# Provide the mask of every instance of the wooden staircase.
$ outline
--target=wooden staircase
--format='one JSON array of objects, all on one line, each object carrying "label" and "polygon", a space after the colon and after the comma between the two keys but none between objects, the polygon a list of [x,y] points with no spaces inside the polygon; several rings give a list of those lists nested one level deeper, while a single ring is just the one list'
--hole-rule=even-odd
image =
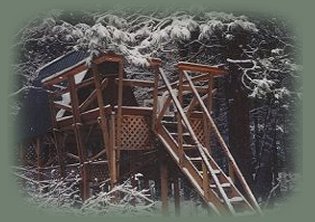
[{"label": "wooden staircase", "polygon": [[[214,76],[224,74],[224,70],[213,67],[187,63],[179,63],[177,66],[179,70],[179,80],[171,84],[162,69],[157,66],[154,91],[153,124],[153,129],[167,151],[174,160],[182,172],[188,179],[206,203],[219,215],[224,214],[240,215],[262,213],[258,204],[217,128],[210,114],[211,112],[212,85]],[[225,173],[220,167],[211,155],[210,138],[210,131],[219,142],[222,152],[227,160],[229,167],[229,172]],[[197,136],[199,132],[193,128],[191,118],[194,113],[198,113],[202,116],[204,140]],[[167,98],[161,102],[158,97],[159,91],[166,92]],[[196,86],[196,81],[203,81],[205,84]],[[235,184],[236,180],[241,187],[242,194]],[[156,84],[163,82],[162,86]],[[185,93],[189,96],[182,97]],[[171,113],[167,110],[174,109]],[[194,72],[194,76],[189,75]],[[189,97],[188,102],[186,97]]]}]

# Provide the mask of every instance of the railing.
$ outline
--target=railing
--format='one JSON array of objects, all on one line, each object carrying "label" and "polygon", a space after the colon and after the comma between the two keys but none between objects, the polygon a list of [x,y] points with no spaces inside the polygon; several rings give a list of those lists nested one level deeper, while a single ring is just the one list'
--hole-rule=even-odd
[{"label": "railing", "polygon": [[[156,70],[155,81],[155,85],[153,93],[153,115],[154,129],[158,131],[158,127],[162,127],[161,122],[168,107],[173,103],[177,111],[177,128],[178,136],[177,141],[179,162],[181,163],[185,157],[185,153],[183,149],[183,126],[190,135],[198,150],[202,159],[203,171],[209,170],[213,180],[216,185],[224,201],[231,212],[235,212],[225,193],[218,179],[215,175],[214,170],[210,162],[215,163],[208,149],[200,143],[192,127],[188,116],[191,115],[191,110],[189,105],[185,111],[182,106],[183,96],[183,86],[185,82],[185,90],[190,89],[193,95],[193,99],[190,105],[193,105],[200,104],[204,119],[204,130],[211,129],[214,133],[215,137],[218,139],[220,146],[228,160],[229,164],[229,176],[235,175],[245,192],[247,197],[246,201],[249,201],[254,209],[261,214],[261,210],[253,194],[245,180],[242,174],[229,150],[210,114],[211,106],[211,97],[208,101],[208,109],[203,101],[210,95],[211,96],[212,90],[208,95],[201,97],[196,86],[194,85],[193,80],[203,79],[209,74],[191,77],[188,74],[185,70],[181,69],[178,82],[172,83],[169,82],[163,70],[159,66]],[[158,90],[168,90],[169,97],[165,101],[162,107],[159,111],[157,110],[158,96]],[[208,179],[204,171],[203,184],[209,185]],[[160,76],[164,84],[162,86],[158,86]],[[205,132],[205,137],[211,137]],[[200,71],[195,66],[196,70],[192,71]],[[175,86],[178,86],[178,89],[174,89]],[[176,96],[175,90],[178,90]],[[208,88],[212,89],[212,85]],[[208,83],[212,84],[212,82]]]},{"label": "railing", "polygon": [[[183,140],[182,135],[182,121],[197,147],[203,162],[211,174],[213,179],[221,194],[224,201],[227,205],[229,209],[233,212],[233,208],[228,200],[228,198],[220,185],[218,179],[215,175],[214,170],[209,161],[206,153],[205,149],[199,141],[195,133],[191,127],[190,123],[177,97],[174,93],[168,80],[162,69],[160,67],[159,72],[159,73],[169,93],[171,99],[174,103],[179,115],[178,118],[178,127],[179,131],[178,134],[179,156],[180,162],[185,158],[184,156],[184,152],[182,144]],[[169,98],[164,104],[162,109],[157,118],[158,120],[163,114],[164,116],[165,107],[169,106],[170,105]],[[203,179],[205,184],[208,179],[205,175]],[[181,82],[180,80],[179,85]]]},{"label": "railing", "polygon": [[[201,107],[202,111],[204,114],[206,118],[207,123],[211,129],[218,140],[221,147],[223,151],[228,159],[230,167],[230,175],[234,173],[235,175],[238,179],[246,193],[249,201],[256,210],[261,213],[261,210],[253,194],[236,163],[232,155],[229,150],[229,149],[221,135],[218,129],[211,116],[209,111],[205,105],[202,98],[201,98],[187,72],[183,70],[182,72],[187,81],[192,92]],[[211,155],[209,154],[206,149],[206,154],[207,152],[209,157]]]}]

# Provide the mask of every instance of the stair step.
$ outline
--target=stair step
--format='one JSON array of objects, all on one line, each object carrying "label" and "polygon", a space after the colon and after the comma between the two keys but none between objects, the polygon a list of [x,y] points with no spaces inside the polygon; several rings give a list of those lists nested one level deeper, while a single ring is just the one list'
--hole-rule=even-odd
[{"label": "stair step", "polygon": [[239,196],[235,196],[237,197],[233,197],[228,200],[231,202],[235,202],[233,203],[237,202],[241,202],[245,200],[241,197]]},{"label": "stair step", "polygon": [[[174,132],[170,133],[172,136],[178,136],[178,133],[174,133],[176,132],[172,133]],[[190,136],[190,134],[188,133],[182,133],[182,136]]]},{"label": "stair step", "polygon": [[168,126],[174,126],[174,128],[177,124],[177,122],[165,120],[162,120],[161,123]]},{"label": "stair step", "polygon": [[163,118],[163,120],[172,121],[176,118],[175,117],[174,115],[164,115]]},{"label": "stair step", "polygon": [[[229,183],[222,183],[221,186],[223,188],[227,188],[231,187],[231,184]],[[216,184],[210,184],[210,188],[217,188]]]},{"label": "stair step", "polygon": [[220,174],[222,172],[219,170],[215,169],[212,171],[216,174]]},{"label": "stair step", "polygon": [[[213,170],[215,174],[220,174],[222,172],[219,170]],[[203,172],[203,171],[199,171],[199,172],[202,176]]]},{"label": "stair step", "polygon": [[202,161],[202,158],[200,157],[189,157],[187,158],[191,161]]},{"label": "stair step", "polygon": [[195,149],[196,147],[196,145],[190,144],[183,144],[183,148],[186,149]]}]

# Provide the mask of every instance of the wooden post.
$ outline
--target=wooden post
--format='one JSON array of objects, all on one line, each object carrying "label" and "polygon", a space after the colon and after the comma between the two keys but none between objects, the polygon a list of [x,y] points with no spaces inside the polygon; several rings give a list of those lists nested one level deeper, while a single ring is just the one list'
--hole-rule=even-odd
[{"label": "wooden post", "polygon": [[53,97],[51,93],[50,92],[48,96],[49,100],[49,104],[51,116],[53,131],[53,135],[55,142],[56,149],[58,158],[58,161],[60,173],[60,177],[63,178],[65,177],[65,173],[64,152],[64,144],[61,144],[61,136],[57,129],[56,112],[55,105],[54,107]]},{"label": "wooden post", "polygon": [[174,185],[174,196],[175,210],[175,214],[176,216],[180,216],[180,193],[179,184],[178,175],[176,172],[175,175],[173,179]]},{"label": "wooden post", "polygon": [[[181,115],[177,115],[177,120],[178,140],[179,158],[179,162],[181,166],[183,162],[184,153],[183,146],[183,129]],[[178,93],[178,100],[180,104],[181,108],[183,104],[183,75],[182,70],[179,70],[179,76]]]},{"label": "wooden post", "polygon": [[[203,114],[204,128],[204,138],[205,146],[211,155],[211,145],[210,147],[211,141],[210,139],[211,135],[211,127],[209,122],[205,113]],[[213,80],[213,75],[209,74],[208,85],[207,91],[208,89],[207,96],[207,104],[206,106],[209,113],[210,114],[211,114],[212,106],[212,98]]]},{"label": "wooden post", "polygon": [[209,199],[209,192],[208,190],[210,185],[209,182],[209,176],[207,168],[205,163],[203,162],[202,163],[203,180],[203,186],[204,194],[207,200]]},{"label": "wooden post", "polygon": [[160,167],[161,185],[161,192],[162,210],[162,214],[165,216],[169,214],[168,209],[168,169],[165,153],[162,152],[160,155]]},{"label": "wooden post", "polygon": [[97,100],[99,108],[99,123],[101,127],[104,146],[108,162],[108,164],[110,179],[111,187],[113,187],[115,182],[116,182],[116,178],[113,172],[113,163],[112,165],[113,153],[114,153],[113,148],[110,143],[109,140],[110,140],[109,131],[107,125],[107,120],[104,109],[104,104],[102,92],[101,79],[99,73],[99,71],[96,64],[93,64],[92,70],[93,70],[95,88],[96,90]]},{"label": "wooden post", "polygon": [[81,128],[82,125],[81,120],[79,109],[79,104],[75,82],[74,76],[69,76],[68,81],[69,79],[69,87],[70,91],[71,103],[73,115],[73,128],[76,140],[77,147],[80,160],[81,167],[82,186],[81,195],[83,200],[84,200],[88,199],[90,194],[89,191],[89,178],[87,166],[87,160],[86,151],[84,145],[82,141]]},{"label": "wooden post", "polygon": [[115,140],[116,142],[115,130],[116,132],[115,121],[115,113],[113,112],[111,113],[110,122],[110,148],[112,151],[112,158],[111,162],[112,166],[112,176],[114,179],[115,180],[114,183],[116,183],[119,177],[119,167],[118,169],[119,163],[119,159],[117,159],[117,150]]},{"label": "wooden post", "polygon": [[116,118],[117,124],[117,129],[116,134],[117,132],[116,141],[116,153],[117,159],[120,159],[121,138],[122,119],[122,114],[123,96],[123,71],[124,73],[123,66],[123,61],[124,60],[120,59],[119,64],[118,89],[118,101],[117,120]]},{"label": "wooden post", "polygon": [[158,71],[156,69],[158,68],[154,67],[154,71],[155,77],[154,81],[153,98],[153,110],[152,114],[153,112],[152,123],[152,128],[155,133],[156,130],[156,122],[157,114],[158,92],[159,75]]}]

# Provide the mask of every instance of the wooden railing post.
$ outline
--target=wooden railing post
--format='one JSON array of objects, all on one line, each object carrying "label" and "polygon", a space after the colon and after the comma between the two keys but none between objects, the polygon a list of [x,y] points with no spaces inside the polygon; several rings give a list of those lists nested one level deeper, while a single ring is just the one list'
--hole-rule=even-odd
[{"label": "wooden railing post", "polygon": [[168,164],[166,160],[166,157],[164,152],[160,152],[160,169],[161,193],[162,209],[162,213],[165,217],[166,216],[169,214],[168,207]]},{"label": "wooden railing post", "polygon": [[176,172],[174,178],[173,177],[174,189],[174,198],[175,210],[175,214],[176,216],[180,216],[180,194],[179,181],[178,172]]},{"label": "wooden railing post", "polygon": [[73,114],[73,128],[76,140],[77,148],[80,160],[81,167],[82,187],[82,199],[84,200],[88,199],[90,194],[89,191],[89,183],[88,179],[89,179],[88,171],[87,167],[88,167],[86,152],[83,141],[82,142],[81,126],[82,126],[80,114],[79,109],[79,105],[78,98],[75,81],[74,76],[70,76],[68,77],[70,93],[72,110]]},{"label": "wooden railing post", "polygon": [[[183,131],[182,120],[181,115],[177,115],[177,120],[178,140],[179,158],[179,163],[182,164],[184,155],[183,144]],[[183,105],[183,75],[182,70],[179,70],[179,76],[178,93],[178,100],[181,108]]]},{"label": "wooden railing post", "polygon": [[161,60],[157,59],[151,59],[149,62],[154,74],[154,80],[153,97],[153,101],[152,124],[152,130],[155,131],[156,131],[156,124],[157,118],[158,112],[157,114],[158,99],[158,95],[159,79],[160,75],[159,74],[159,70],[158,70],[161,63]]}]

